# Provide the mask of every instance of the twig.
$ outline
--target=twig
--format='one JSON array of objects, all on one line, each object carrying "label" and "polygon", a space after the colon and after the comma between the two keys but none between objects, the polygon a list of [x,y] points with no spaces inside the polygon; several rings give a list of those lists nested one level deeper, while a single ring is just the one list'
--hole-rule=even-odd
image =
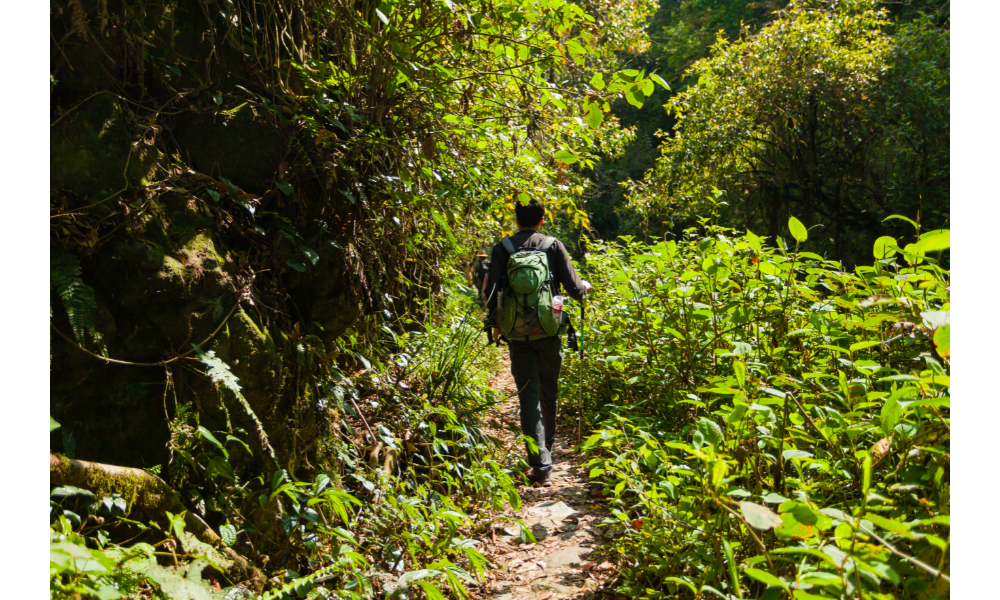
[{"label": "twig", "polygon": [[376,439],[372,430],[360,409],[352,396],[348,395],[349,400],[353,406],[364,424],[370,435],[373,441]]},{"label": "twig", "polygon": [[859,528],[876,539],[894,554],[935,577],[941,578],[950,583],[950,578],[940,570],[930,566],[915,558],[907,555],[898,550],[885,540],[863,525],[859,524]]}]

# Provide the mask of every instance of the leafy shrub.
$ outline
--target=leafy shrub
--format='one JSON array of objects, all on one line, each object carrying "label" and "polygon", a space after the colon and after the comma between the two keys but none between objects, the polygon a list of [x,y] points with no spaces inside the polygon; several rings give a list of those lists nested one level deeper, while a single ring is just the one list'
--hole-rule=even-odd
[{"label": "leafy shrub", "polygon": [[947,231],[917,232],[919,241],[903,246],[887,236],[875,242],[875,263],[845,273],[839,263],[800,249],[808,230],[794,217],[790,222],[794,249],[778,238],[778,248],[766,247],[762,238],[719,227],[650,246],[626,240],[624,246],[602,246],[588,259],[588,276],[597,289],[586,341],[591,354],[585,382],[587,417],[597,424],[583,446],[590,458],[591,476],[603,481],[615,516],[606,523],[618,536],[611,548],[621,567],[625,594],[646,598],[712,593],[721,597],[804,598],[851,597],[942,597],[948,595],[949,501],[950,274],[938,265],[949,238]]}]

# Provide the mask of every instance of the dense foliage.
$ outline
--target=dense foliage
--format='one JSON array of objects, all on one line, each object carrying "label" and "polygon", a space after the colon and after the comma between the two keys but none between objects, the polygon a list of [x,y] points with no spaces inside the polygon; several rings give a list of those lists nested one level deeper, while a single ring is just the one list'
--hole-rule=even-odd
[{"label": "dense foliage", "polygon": [[[601,236],[612,240],[618,233],[654,237],[695,224],[697,217],[720,206],[728,223],[776,235],[791,213],[826,223],[823,242],[851,264],[863,264],[872,241],[885,233],[900,235],[906,230],[881,225],[887,214],[921,214],[930,227],[945,227],[948,213],[949,107],[948,3],[813,2],[703,2],[663,2],[650,29],[651,49],[629,60],[638,65],[654,65],[674,89],[656,95],[639,110],[620,103],[614,108],[624,124],[641,130],[622,156],[601,163],[591,176],[595,184],[583,197]],[[629,187],[628,201],[619,184]]]},{"label": "dense foliage", "polygon": [[591,476],[605,482],[620,537],[611,545],[622,570],[622,591],[632,597],[652,598],[681,596],[833,598],[947,597],[950,502],[949,458],[950,276],[939,264],[949,244],[949,231],[913,232],[913,244],[883,236],[874,245],[875,264],[850,270],[811,251],[806,228],[794,217],[789,224],[792,242],[779,237],[777,249],[760,237],[715,226],[687,231],[680,241],[601,247],[589,258],[587,272],[600,292],[591,302],[587,341],[589,362],[584,383],[587,413],[596,430],[583,445],[590,456]]},{"label": "dense foliage", "polygon": [[[71,485],[57,487],[52,492],[52,593],[107,599],[144,592],[163,598],[212,598],[208,580],[224,581],[235,561],[225,548],[248,552],[274,535],[283,535],[278,555],[263,560],[282,561],[280,554],[299,555],[306,569],[285,569],[269,582],[274,588],[265,598],[302,597],[315,588],[312,597],[368,598],[376,591],[408,593],[423,589],[431,597],[440,597],[439,589],[451,589],[457,598],[466,597],[465,585],[476,580],[486,563],[472,538],[489,525],[488,512],[520,504],[510,464],[498,461],[499,442],[482,431],[484,410],[498,400],[486,384],[496,369],[497,348],[486,346],[474,318],[452,317],[422,333],[393,334],[398,350],[380,360],[373,356],[367,371],[350,377],[333,367],[316,401],[336,423],[340,436],[326,440],[339,461],[322,465],[310,480],[300,480],[293,474],[301,469],[278,469],[270,478],[233,467],[231,454],[250,450],[236,430],[211,431],[200,425],[192,405],[179,403],[171,425],[176,434],[171,442],[179,465],[171,468],[175,486],[199,497],[209,510],[227,515],[217,534],[225,546],[213,547],[192,534],[186,514],[168,514],[166,526],[139,517],[131,499],[114,492],[104,496]],[[240,396],[239,381],[211,351],[199,357],[225,392]],[[229,598],[249,597],[260,582],[232,580],[226,587]],[[469,313],[471,298],[453,287],[448,313]],[[274,518],[280,523],[277,531],[267,525]]]},{"label": "dense foliage", "polygon": [[[614,508],[612,554],[629,597],[714,594],[724,597],[939,597],[947,594],[949,501],[948,12],[922,1],[881,9],[878,2],[682,0],[565,0],[165,0],[55,0],[51,5],[51,258],[50,596],[54,598],[467,598],[488,564],[476,545],[501,510],[517,509],[523,461],[486,433],[486,412],[502,398],[488,386],[502,352],[486,344],[467,274],[471,252],[511,230],[514,203],[537,197],[548,204],[546,231],[568,241],[596,286],[588,326],[589,372],[568,357],[564,391],[583,385],[590,436],[583,447]],[[628,232],[618,244],[597,242],[588,256],[576,240]],[[819,229],[790,221],[793,245],[778,238],[792,212]],[[729,229],[742,224],[777,240],[777,250],[752,233]]]},{"label": "dense foliage", "polygon": [[384,592],[435,594],[446,583],[457,597],[481,565],[469,536],[486,512],[520,500],[513,492],[513,466],[481,432],[483,415],[494,399],[484,379],[496,367],[496,350],[484,351],[472,319],[460,318],[472,302],[461,275],[471,249],[510,225],[512,201],[541,196],[568,222],[586,226],[588,216],[573,205],[584,181],[576,170],[629,139],[610,114],[610,103],[620,96],[639,106],[663,81],[639,70],[622,69],[615,52],[642,52],[650,2],[388,0],[384,2],[198,0],[136,2],[61,0],[51,4],[51,174],[52,416],[62,425],[52,431],[52,594],[108,597],[118,594],[205,595],[210,580],[227,584],[229,594],[258,593],[284,584],[321,587],[349,597]]}]

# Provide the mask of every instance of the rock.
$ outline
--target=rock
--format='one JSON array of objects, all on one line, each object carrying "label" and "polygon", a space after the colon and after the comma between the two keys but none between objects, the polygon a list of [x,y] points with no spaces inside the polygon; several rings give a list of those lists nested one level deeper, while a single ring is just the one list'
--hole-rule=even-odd
[{"label": "rock", "polygon": [[576,514],[577,511],[562,501],[549,501],[526,509],[525,512],[528,517],[525,521],[532,524],[537,523],[549,527],[558,527],[562,525],[562,520],[569,516]]},{"label": "rock", "polygon": [[555,495],[577,500],[583,500],[589,496],[589,492],[585,488],[575,487],[570,487],[557,491]]},{"label": "rock", "polygon": [[508,525],[494,524],[494,531],[498,534],[508,536],[516,536],[520,535],[520,527],[516,524]]},{"label": "rock", "polygon": [[531,583],[531,590],[535,592],[551,592],[567,594],[575,592],[576,590],[570,587],[557,583],[553,577],[546,577]]},{"label": "rock", "polygon": [[550,570],[553,569],[570,568],[578,566],[586,561],[583,556],[592,552],[590,548],[579,546],[570,546],[559,549],[552,553],[545,556],[546,562]]}]

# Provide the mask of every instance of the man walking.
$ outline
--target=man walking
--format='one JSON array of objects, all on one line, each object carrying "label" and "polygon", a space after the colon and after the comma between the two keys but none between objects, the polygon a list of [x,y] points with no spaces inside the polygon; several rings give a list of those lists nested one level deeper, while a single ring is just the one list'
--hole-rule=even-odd
[{"label": "man walking", "polygon": [[[558,382],[563,356],[558,330],[562,320],[559,287],[564,287],[569,296],[582,301],[591,285],[579,278],[572,265],[565,246],[558,239],[538,233],[544,223],[544,204],[533,199],[528,205],[515,204],[515,214],[519,232],[493,246],[485,292],[488,313],[495,324],[493,331],[494,341],[503,336],[509,345],[512,376],[518,389],[522,433],[535,441],[537,452],[528,445],[529,480],[535,485],[550,486],[551,453],[556,427]],[[525,283],[540,280],[534,273],[544,273],[547,265],[548,274],[533,293]]]}]

